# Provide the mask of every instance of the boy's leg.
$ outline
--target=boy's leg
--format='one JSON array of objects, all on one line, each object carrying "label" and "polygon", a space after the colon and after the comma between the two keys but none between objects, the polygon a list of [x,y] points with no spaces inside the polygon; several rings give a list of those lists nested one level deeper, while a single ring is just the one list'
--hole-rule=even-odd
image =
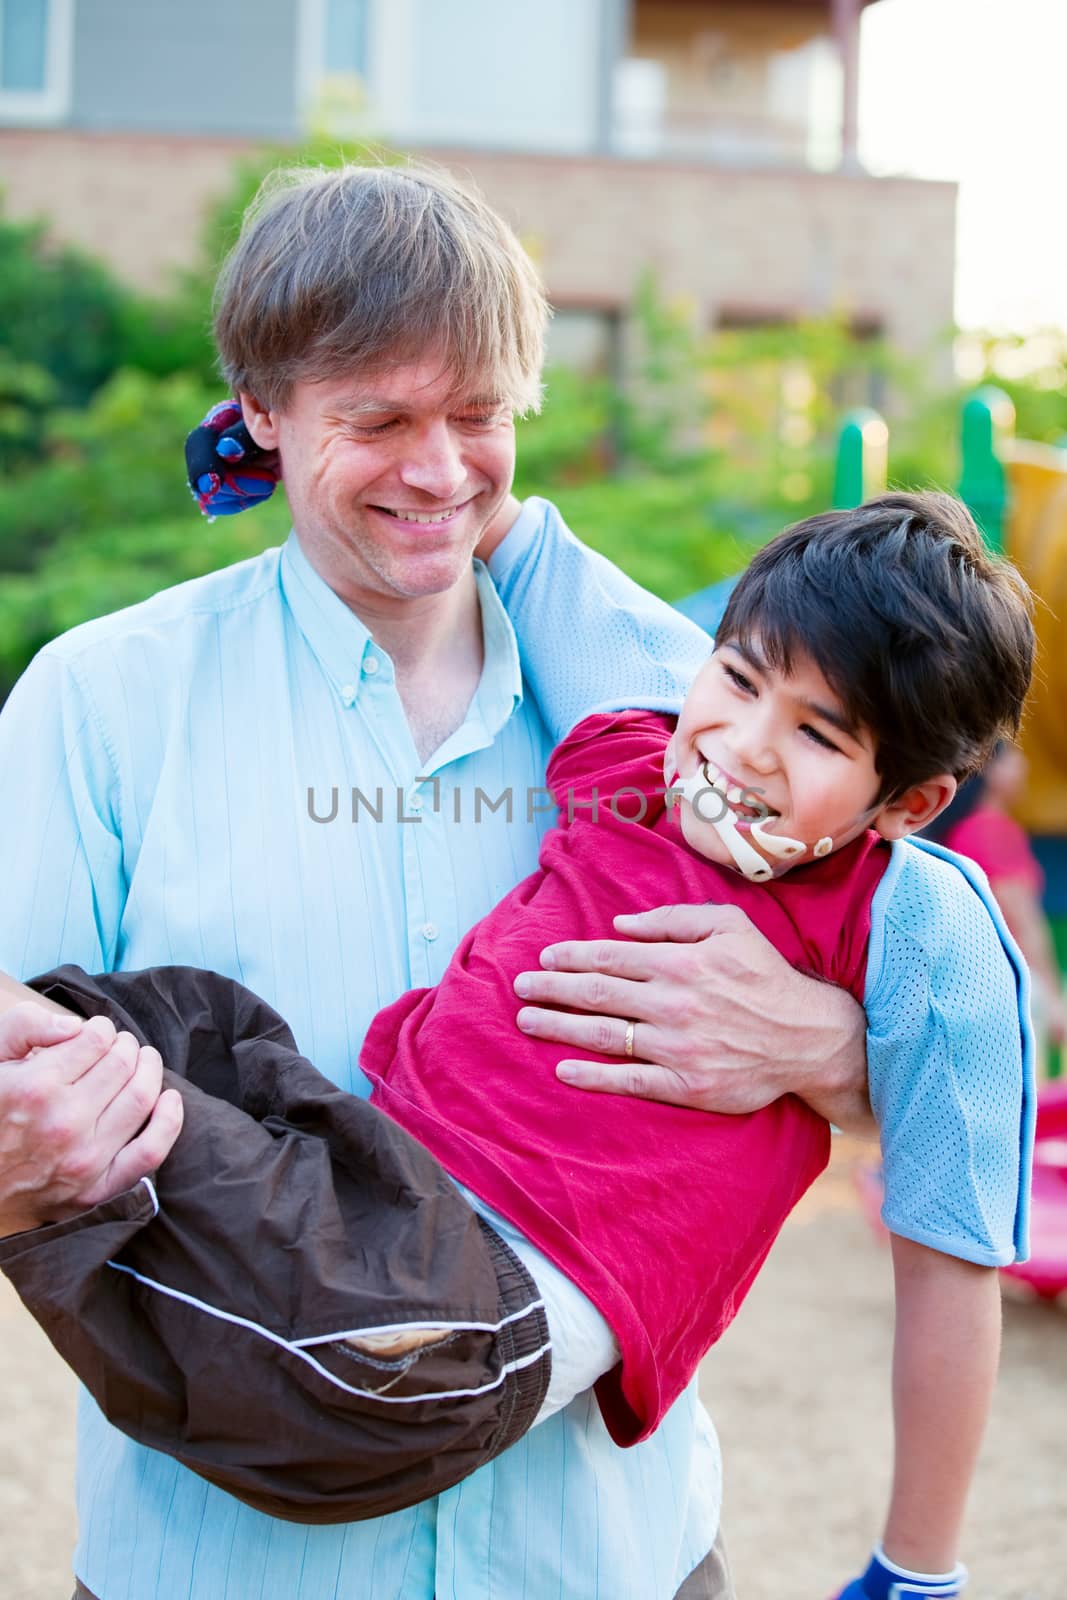
[{"label": "boy's leg", "polygon": [[[40,980],[50,994],[83,1015],[99,1013],[157,1046],[186,1076],[177,1080],[187,1112],[184,1133],[158,1175],[158,1213],[152,1188],[145,1183],[84,1215],[0,1242],[0,1262],[30,1308],[113,1422],[144,1444],[165,1451],[259,1509],[303,1522],[341,1522],[379,1515],[437,1494],[513,1442],[533,1420],[544,1396],[550,1370],[547,1329],[537,1286],[515,1255],[479,1220],[437,1161],[373,1107],[335,1088],[300,1057],[281,1019],[248,992],[213,975],[175,969],[88,979],[74,968]],[[443,1329],[430,1345],[393,1355],[359,1350],[361,1338]],[[286,1460],[278,1462],[277,1438],[286,1438]]]}]

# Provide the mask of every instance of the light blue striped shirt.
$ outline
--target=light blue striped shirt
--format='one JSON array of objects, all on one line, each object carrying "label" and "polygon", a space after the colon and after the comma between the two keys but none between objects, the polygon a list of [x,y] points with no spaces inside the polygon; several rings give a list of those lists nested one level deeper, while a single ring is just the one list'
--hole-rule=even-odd
[{"label": "light blue striped shirt", "polygon": [[[492,563],[502,602],[484,570],[478,570],[486,664],[464,723],[427,762],[417,758],[390,664],[356,617],[311,569],[297,542],[74,630],[45,649],[23,678],[0,718],[0,878],[7,890],[0,934],[0,967],[26,977],[68,960],[93,971],[185,962],[231,975],[264,996],[288,1018],[301,1049],[344,1088],[365,1091],[356,1058],[370,1017],[408,987],[436,983],[461,935],[536,864],[538,844],[551,815],[542,785],[548,751],[578,718],[602,704],[675,709],[709,647],[705,635],[573,540],[549,505],[531,500]],[[77,1574],[103,1600],[541,1600],[551,1597],[667,1600],[712,1545],[719,1518],[720,1469],[717,1442],[691,1387],[651,1441],[623,1453],[612,1446],[591,1396],[584,1396],[440,1499],[378,1521],[326,1528],[287,1524],[255,1513],[174,1463],[125,1439],[83,1398],[80,1415]]]}]

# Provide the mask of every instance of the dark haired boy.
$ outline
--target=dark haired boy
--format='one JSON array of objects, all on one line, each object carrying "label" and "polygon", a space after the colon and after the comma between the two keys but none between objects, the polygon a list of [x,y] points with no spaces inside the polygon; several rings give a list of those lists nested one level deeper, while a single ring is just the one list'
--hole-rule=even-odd
[{"label": "dark haired boy", "polygon": [[[223,1076],[201,1071],[202,1087],[243,1102],[205,1153],[191,1133],[214,1125],[193,1119],[160,1175],[161,1228],[148,1201],[0,1245],[17,1287],[118,1424],[275,1514],[318,1521],[314,1500],[269,1458],[272,1416],[257,1424],[252,1403],[264,1368],[313,1359],[322,1406],[342,1393],[363,1403],[365,1429],[350,1444],[403,1505],[437,1490],[411,1440],[379,1442],[400,1411],[412,1422],[450,1410],[460,1421],[445,1438],[427,1421],[435,1467],[462,1476],[527,1425],[592,1385],[613,1438],[632,1445],[653,1431],[738,1308],[787,1213],[827,1160],[827,1125],[791,1096],[747,1117],[720,1117],[663,1104],[568,1094],[556,1075],[557,1046],[515,1036],[513,981],[549,939],[607,936],[621,883],[636,907],[710,900],[737,904],[793,964],[848,989],[866,1005],[872,1039],[871,1094],[881,1126],[898,1298],[895,1484],[882,1546],[846,1596],[958,1595],[966,1578],[955,1559],[963,1508],[993,1384],[1000,1322],[995,1268],[1024,1250],[1030,1113],[1017,1051],[1016,997],[1005,992],[998,935],[957,864],[903,842],[936,816],[1001,735],[1016,731],[1032,667],[1033,637],[1025,589],[1011,569],[990,559],[965,509],[944,495],[894,495],[791,528],[758,554],[732,594],[715,646],[676,720],[629,710],[588,717],[557,747],[548,775],[562,818],[543,843],[540,868],[469,933],[436,989],[412,991],[377,1016],[360,1060],[376,1087],[358,1155],[367,1168],[358,1238],[362,1320],[331,1323],[329,1227],[299,1199],[277,1239],[287,1286],[327,1276],[313,1326],[278,1328],[241,1298],[240,1189],[287,1188],[312,1126],[306,1063],[286,1085],[285,1061],[272,1060],[272,1096],[248,1092],[241,1052],[285,1043],[277,1019],[222,980],[161,973],[87,981],[67,971],[40,982],[53,998],[149,1027],[171,1061],[190,1052],[189,999],[229,1038]],[[449,1275],[463,1272],[454,1195],[423,1169],[398,1199],[398,1171],[418,1147],[392,1146],[393,1164],[374,1165],[375,1137],[388,1146],[398,1124],[457,1181],[497,1241],[497,1271],[521,1262],[540,1297],[508,1301],[499,1321],[457,1313]],[[204,1376],[233,1360],[230,1414],[220,1405],[212,1437],[170,1439]],[[401,1210],[426,1213],[415,1235],[432,1293],[371,1257]],[[111,1353],[105,1300],[136,1293],[147,1318],[140,1345]],[[895,938],[892,904],[901,894],[925,900],[927,938]],[[342,1138],[332,1152],[338,1195],[361,1177]],[[342,1506],[344,1517],[390,1509],[362,1487]],[[482,1401],[491,1389],[507,1408],[486,1427]],[[236,1280],[225,1304],[195,1286]],[[640,1056],[639,1024],[629,1024],[626,1054]],[[471,1336],[488,1337],[492,1355],[469,1354]],[[463,1434],[470,1401],[480,1444]]]}]

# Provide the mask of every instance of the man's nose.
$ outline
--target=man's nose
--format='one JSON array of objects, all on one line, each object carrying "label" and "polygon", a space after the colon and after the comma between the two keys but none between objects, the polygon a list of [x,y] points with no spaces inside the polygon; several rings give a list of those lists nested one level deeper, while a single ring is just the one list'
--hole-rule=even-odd
[{"label": "man's nose", "polygon": [[450,501],[464,484],[467,476],[459,441],[446,421],[442,419],[420,430],[413,442],[411,454],[401,469],[401,477],[405,484],[435,498],[440,503]]}]

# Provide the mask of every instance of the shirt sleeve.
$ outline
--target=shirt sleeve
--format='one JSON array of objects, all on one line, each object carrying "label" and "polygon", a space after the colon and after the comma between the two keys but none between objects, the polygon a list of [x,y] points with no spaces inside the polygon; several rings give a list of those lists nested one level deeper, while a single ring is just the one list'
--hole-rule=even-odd
[{"label": "shirt sleeve", "polygon": [[67,961],[94,972],[114,966],[125,889],[118,819],[118,782],[100,717],[73,663],[48,648],[31,664],[5,704],[0,722],[0,881],[4,886],[4,915],[0,920],[0,967],[23,979]]},{"label": "shirt sleeve", "polygon": [[523,670],[556,744],[585,716],[630,707],[676,714],[691,682],[709,654],[708,635],[672,607],[641,588],[605,558],[577,541],[551,503],[531,498],[488,565],[516,633]]},{"label": "shirt sleeve", "polygon": [[1028,1202],[1034,1115],[1033,1059],[1027,972],[982,878],[936,845],[899,844],[874,899],[865,1004],[868,1018],[868,1064],[872,1105],[880,1125],[885,1179],[884,1222],[892,1232],[939,1251],[983,1265],[999,1266],[1026,1256],[1028,1249]]},{"label": "shirt sleeve", "polygon": [[663,773],[664,754],[674,727],[674,719],[636,711],[591,716],[578,724],[553,752],[548,765],[546,780],[560,809],[559,825],[569,825],[578,810],[596,815],[602,807],[618,817],[648,823],[660,814],[666,803],[666,785]]}]

